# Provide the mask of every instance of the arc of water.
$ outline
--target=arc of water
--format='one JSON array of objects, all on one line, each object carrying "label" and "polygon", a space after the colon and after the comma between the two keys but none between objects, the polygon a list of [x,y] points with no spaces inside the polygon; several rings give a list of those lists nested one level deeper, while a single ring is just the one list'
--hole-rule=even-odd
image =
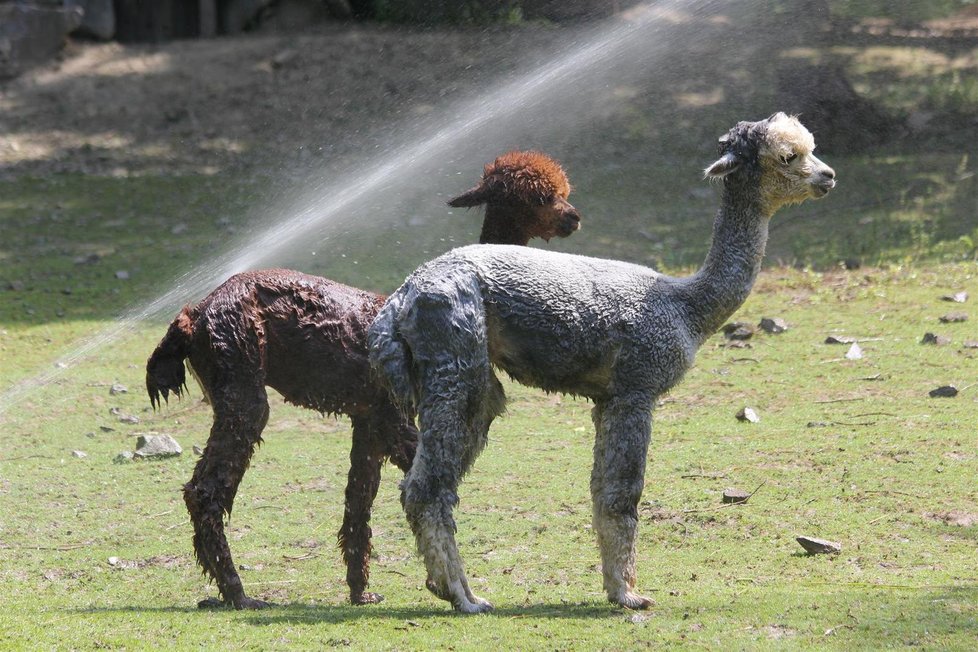
[{"label": "arc of water", "polygon": [[[424,133],[408,144],[383,154],[383,161],[362,178],[343,178],[311,190],[286,213],[293,215],[253,238],[238,244],[216,262],[187,273],[165,294],[120,316],[115,323],[83,341],[71,352],[55,362],[52,369],[18,383],[0,395],[0,416],[31,390],[48,384],[81,359],[132,330],[137,322],[156,316],[164,309],[196,297],[233,274],[262,263],[328,220],[336,220],[339,214],[369,193],[378,189],[397,171],[422,164],[450,150],[460,139],[499,118],[512,116],[545,99],[555,89],[584,75],[592,75],[602,68],[614,63],[623,53],[636,46],[644,46],[646,54],[651,54],[657,45],[648,38],[662,24],[660,11],[639,11],[632,20],[618,21],[582,45],[573,46],[551,58],[550,62],[501,87],[485,93],[446,112],[457,116],[444,127]],[[687,12],[704,13],[722,0],[702,0],[698,2],[673,0],[654,4],[660,10],[673,6]],[[324,196],[331,198],[325,208],[319,205]]]}]

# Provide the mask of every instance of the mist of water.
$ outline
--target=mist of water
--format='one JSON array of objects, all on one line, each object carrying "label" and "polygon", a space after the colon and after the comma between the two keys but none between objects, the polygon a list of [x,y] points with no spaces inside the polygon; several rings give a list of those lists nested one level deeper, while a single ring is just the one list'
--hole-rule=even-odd
[{"label": "mist of water", "polygon": [[[607,79],[622,81],[627,74],[653,65],[664,50],[681,46],[670,32],[671,23],[665,16],[672,9],[695,15],[714,11],[720,0],[675,0],[632,11],[626,19],[617,19],[549,56],[547,62],[508,81],[504,81],[470,99],[435,112],[425,120],[403,125],[399,130],[414,136],[375,153],[345,174],[313,182],[292,201],[262,211],[269,216],[281,216],[263,231],[241,237],[222,254],[181,276],[166,293],[121,315],[114,324],[83,341],[44,372],[17,384],[0,395],[0,415],[31,391],[47,384],[86,357],[132,331],[136,323],[174,312],[179,306],[197,299],[236,272],[268,265],[314,236],[321,237],[325,231],[337,232],[358,216],[365,198],[395,192],[461,158],[461,152],[486,151],[501,153],[499,143],[511,143],[515,134],[559,124],[564,129],[589,117],[588,96],[580,97],[584,87],[607,93]],[[471,160],[465,166],[476,169]]]}]

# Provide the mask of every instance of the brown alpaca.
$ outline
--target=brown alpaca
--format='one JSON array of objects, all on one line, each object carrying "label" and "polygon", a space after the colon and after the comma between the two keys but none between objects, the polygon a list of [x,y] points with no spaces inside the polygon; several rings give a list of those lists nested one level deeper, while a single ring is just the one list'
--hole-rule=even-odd
[{"label": "brown alpaca", "polygon": [[[183,308],[147,362],[147,391],[155,409],[172,392],[178,396],[185,390],[185,358],[214,410],[214,419],[207,445],[183,494],[194,529],[193,543],[197,561],[218,586],[222,599],[201,600],[199,607],[263,608],[269,603],[246,596],[224,533],[224,514],[231,515],[234,497],[270,414],[265,386],[275,388],[288,402],[325,413],[349,415],[353,429],[344,517],[338,540],[346,565],[352,604],[377,603],[384,597],[367,591],[371,545],[370,510],[380,483],[382,463],[389,458],[403,471],[409,471],[419,436],[412,420],[392,404],[388,392],[372,378],[367,357],[366,332],[386,297],[292,270],[272,269],[236,274],[196,305]],[[566,200],[571,187],[558,163],[537,152],[510,152],[486,166],[481,184],[448,202],[456,207],[487,205],[480,242],[526,245],[531,238],[567,237],[581,226],[578,211]]]}]

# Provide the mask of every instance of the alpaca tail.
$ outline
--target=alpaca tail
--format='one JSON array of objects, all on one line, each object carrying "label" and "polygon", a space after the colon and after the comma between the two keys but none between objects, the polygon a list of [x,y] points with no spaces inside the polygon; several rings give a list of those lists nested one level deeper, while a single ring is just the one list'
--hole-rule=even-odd
[{"label": "alpaca tail", "polygon": [[154,410],[161,406],[161,397],[166,402],[171,391],[179,398],[186,389],[184,360],[189,356],[196,312],[192,307],[188,306],[183,308],[179,314],[170,325],[166,334],[148,360],[146,370],[146,388]]}]

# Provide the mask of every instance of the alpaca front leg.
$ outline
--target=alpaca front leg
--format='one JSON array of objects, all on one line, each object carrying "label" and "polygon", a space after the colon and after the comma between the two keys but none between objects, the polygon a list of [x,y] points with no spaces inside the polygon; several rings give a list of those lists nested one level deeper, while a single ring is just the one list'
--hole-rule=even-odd
[{"label": "alpaca front leg", "polygon": [[593,413],[596,430],[591,486],[593,510],[593,527],[597,537],[602,559],[603,585],[610,602],[632,609],[644,609],[653,605],[652,600],[635,592],[636,576],[636,541],[638,520],[637,507],[644,484],[645,463],[650,435],[651,419],[650,410],[641,408],[645,401],[614,400],[608,403],[595,405]]}]

